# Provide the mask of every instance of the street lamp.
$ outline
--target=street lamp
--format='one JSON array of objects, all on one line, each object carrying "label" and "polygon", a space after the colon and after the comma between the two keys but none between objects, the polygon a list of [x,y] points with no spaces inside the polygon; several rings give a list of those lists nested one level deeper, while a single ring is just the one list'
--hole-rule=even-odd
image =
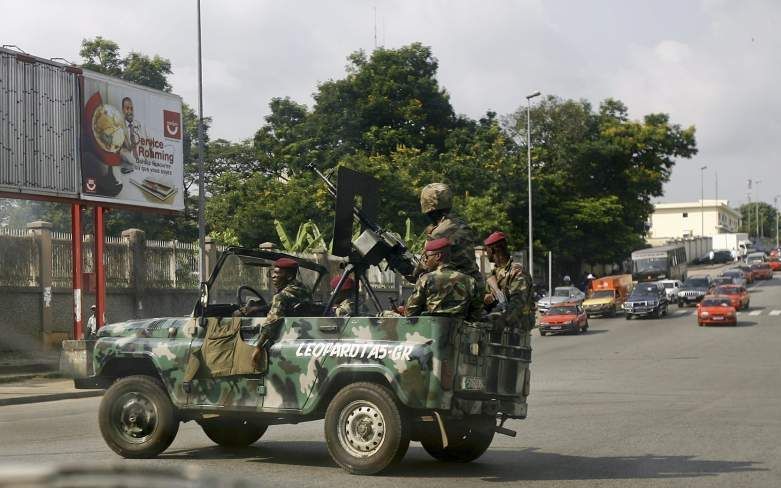
[{"label": "street lamp", "polygon": [[701,200],[700,198],[701,206],[701,237],[704,237],[704,171],[707,167],[707,165],[700,166],[701,176]]},{"label": "street lamp", "polygon": [[529,265],[529,274],[533,279],[533,243],[532,220],[532,198],[531,175],[531,149],[530,126],[530,109],[531,99],[540,95],[541,91],[536,91],[526,96],[527,104],[527,168],[528,214],[528,231],[529,253],[528,261]]}]

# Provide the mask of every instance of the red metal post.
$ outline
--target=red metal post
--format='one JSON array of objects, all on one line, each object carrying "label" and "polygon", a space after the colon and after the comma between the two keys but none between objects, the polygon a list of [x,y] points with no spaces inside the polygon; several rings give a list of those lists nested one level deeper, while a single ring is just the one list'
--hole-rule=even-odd
[{"label": "red metal post", "polygon": [[81,215],[81,204],[75,203],[71,205],[72,228],[72,269],[73,307],[73,339],[79,339],[83,338],[82,310],[82,250],[81,246],[82,240]]},{"label": "red metal post", "polygon": [[94,212],[95,248],[94,257],[94,261],[96,285],[96,322],[98,328],[103,327],[105,320],[105,294],[106,288],[105,279],[104,256],[104,223],[103,218],[104,212],[104,208],[100,206],[96,206]]}]

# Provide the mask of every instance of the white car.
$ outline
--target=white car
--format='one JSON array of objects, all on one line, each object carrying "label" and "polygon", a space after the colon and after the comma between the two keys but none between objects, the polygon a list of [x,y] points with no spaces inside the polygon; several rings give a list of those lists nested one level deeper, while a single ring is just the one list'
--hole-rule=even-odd
[{"label": "white car", "polygon": [[672,302],[676,301],[678,293],[681,283],[679,280],[659,280],[658,282],[663,286],[668,300]]},{"label": "white car", "polygon": [[552,297],[544,297],[537,302],[537,309],[543,314],[547,312],[552,305],[564,303],[582,304],[586,297],[582,291],[573,286],[563,286],[554,288]]}]

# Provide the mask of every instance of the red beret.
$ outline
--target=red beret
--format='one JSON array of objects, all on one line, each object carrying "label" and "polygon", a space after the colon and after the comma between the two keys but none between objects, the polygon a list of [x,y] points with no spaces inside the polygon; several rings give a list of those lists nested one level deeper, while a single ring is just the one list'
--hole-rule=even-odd
[{"label": "red beret", "polygon": [[[347,277],[342,285],[341,290],[346,290],[353,289],[354,285],[354,281],[351,277]],[[338,284],[341,277],[342,276],[338,275],[333,277],[330,281],[330,285],[331,289],[335,289]]]},{"label": "red beret", "polygon": [[501,241],[506,240],[506,235],[500,231],[496,231],[489,235],[484,241],[484,245],[489,246],[497,243]]},{"label": "red beret", "polygon": [[283,269],[298,269],[298,262],[292,259],[288,258],[280,258],[274,261],[274,266]]},{"label": "red beret", "polygon": [[451,242],[446,238],[441,238],[432,240],[426,242],[425,247],[425,251],[438,251],[450,246]]}]

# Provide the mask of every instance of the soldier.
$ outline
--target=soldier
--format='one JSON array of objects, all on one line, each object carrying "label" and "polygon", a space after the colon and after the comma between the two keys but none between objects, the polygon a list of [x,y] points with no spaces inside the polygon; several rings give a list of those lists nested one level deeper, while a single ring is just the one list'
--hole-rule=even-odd
[{"label": "soldier", "polygon": [[411,295],[407,300],[404,312],[405,316],[418,316],[423,314],[459,317],[471,321],[478,321],[481,316],[481,291],[476,280],[470,276],[456,270],[450,262],[451,254],[451,242],[446,238],[440,238],[426,242],[425,246],[424,263],[429,272],[420,276]]},{"label": "soldier", "polygon": [[486,293],[483,300],[485,308],[489,312],[498,305],[502,306],[506,315],[510,321],[522,324],[524,328],[531,329],[533,325],[533,295],[532,280],[521,263],[514,262],[509,253],[505,234],[501,232],[494,232],[484,240],[488,258],[495,265],[490,275],[487,279]]},{"label": "soldier", "polygon": [[[452,213],[452,193],[449,187],[442,183],[431,183],[423,188],[420,195],[421,210],[430,219],[431,224],[426,231],[428,241],[445,238],[451,242],[450,263],[452,268],[472,277],[482,286],[483,278],[478,269],[475,258],[474,251],[476,240],[473,232],[465,221]],[[410,278],[412,282],[425,271],[421,263]]]},{"label": "soldier", "polygon": [[[353,296],[354,286],[354,280],[348,276],[343,283],[334,300],[334,305],[331,312],[333,316],[340,317],[345,317],[351,315],[352,313],[354,302]],[[330,282],[331,289],[335,290],[340,280],[340,276],[334,276]]]},{"label": "soldier", "polygon": [[298,271],[298,264],[295,260],[288,258],[280,258],[275,261],[271,279],[275,290],[268,312],[260,327],[260,335],[257,347],[253,354],[253,361],[259,365],[262,352],[269,344],[274,334],[276,327],[285,316],[291,316],[296,308],[302,304],[311,303],[312,299],[309,290],[297,279]]}]

